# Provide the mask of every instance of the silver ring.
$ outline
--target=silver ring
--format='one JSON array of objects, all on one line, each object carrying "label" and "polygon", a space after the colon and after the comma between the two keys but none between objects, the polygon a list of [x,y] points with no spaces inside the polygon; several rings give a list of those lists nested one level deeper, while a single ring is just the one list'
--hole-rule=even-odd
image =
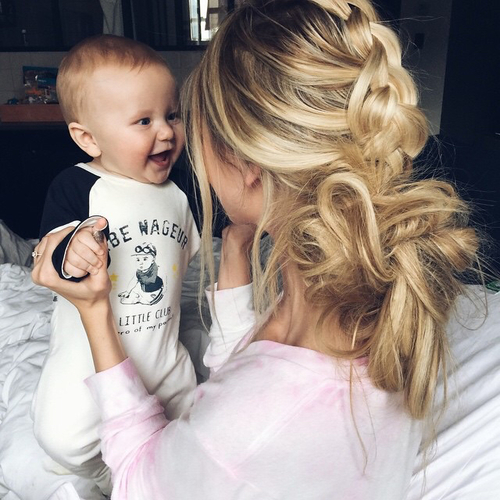
[{"label": "silver ring", "polygon": [[42,256],[42,253],[38,253],[35,249],[35,251],[33,251],[31,255],[32,255],[33,258],[36,258]]}]

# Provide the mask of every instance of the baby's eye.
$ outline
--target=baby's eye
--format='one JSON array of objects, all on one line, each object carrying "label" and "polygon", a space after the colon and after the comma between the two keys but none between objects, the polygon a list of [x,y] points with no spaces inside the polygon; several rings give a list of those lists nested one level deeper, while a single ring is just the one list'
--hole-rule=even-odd
[{"label": "baby's eye", "polygon": [[149,125],[151,122],[150,118],[141,118],[138,122],[138,124],[143,125]]},{"label": "baby's eye", "polygon": [[167,119],[169,122],[173,122],[176,123],[180,121],[180,116],[178,112],[174,112],[167,115]]}]

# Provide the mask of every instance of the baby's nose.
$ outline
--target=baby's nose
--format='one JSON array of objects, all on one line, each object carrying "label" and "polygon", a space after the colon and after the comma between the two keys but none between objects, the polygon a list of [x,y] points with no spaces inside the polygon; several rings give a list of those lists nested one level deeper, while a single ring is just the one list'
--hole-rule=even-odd
[{"label": "baby's nose", "polygon": [[166,122],[162,123],[160,127],[157,135],[159,140],[165,141],[166,140],[170,140],[174,138],[174,131],[170,124],[169,123],[165,121]]}]

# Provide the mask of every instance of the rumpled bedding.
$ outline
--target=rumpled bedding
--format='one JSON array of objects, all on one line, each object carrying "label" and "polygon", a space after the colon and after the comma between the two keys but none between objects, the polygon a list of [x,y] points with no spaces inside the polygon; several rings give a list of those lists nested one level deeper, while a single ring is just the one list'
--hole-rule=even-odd
[{"label": "rumpled bedding", "polygon": [[[86,493],[95,490],[92,484],[74,476],[59,475],[50,470],[50,460],[39,446],[34,437],[30,412],[31,401],[48,347],[52,306],[52,295],[50,291],[32,284],[29,268],[11,264],[1,264],[0,269],[0,467],[0,498],[8,500],[29,500],[87,498]],[[77,490],[82,493],[82,497],[76,495]],[[60,496],[65,490],[70,493]]]},{"label": "rumpled bedding", "polygon": [[17,264],[23,266],[27,266],[31,265],[32,261],[31,253],[36,242],[36,240],[26,240],[22,238],[15,233],[7,226],[3,220],[0,220],[0,264],[9,263]]},{"label": "rumpled bedding", "polygon": [[467,295],[457,300],[456,311],[448,326],[448,332],[452,357],[448,367],[447,405],[443,407],[443,383],[439,384],[433,419],[434,427],[429,426],[427,439],[436,438],[435,444],[419,454],[407,500],[500,500],[500,293],[486,295],[482,287],[469,287]]}]

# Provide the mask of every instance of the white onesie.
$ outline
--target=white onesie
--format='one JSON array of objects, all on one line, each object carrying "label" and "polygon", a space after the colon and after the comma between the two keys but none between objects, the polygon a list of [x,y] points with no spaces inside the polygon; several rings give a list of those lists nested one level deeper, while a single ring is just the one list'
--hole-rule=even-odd
[{"label": "white onesie", "polygon": [[[110,261],[108,270],[112,283],[111,301],[119,334],[127,355],[133,360],[149,392],[159,397],[168,418],[176,418],[192,404],[191,394],[196,385],[196,377],[188,352],[178,340],[182,280],[191,259],[199,249],[199,234],[187,196],[172,179],[161,185],[147,184],[101,172],[86,164],[79,164],[63,171],[53,182],[48,193],[42,224],[42,234],[70,225],[76,226],[92,216],[104,216],[108,220],[109,235],[108,242]],[[100,444],[97,434],[99,412],[83,380],[95,372],[87,339],[76,308],[60,296],[56,296],[50,347],[33,405],[35,433],[41,445],[54,460],[78,475],[95,478],[105,491],[109,478],[100,457]],[[64,254],[72,233],[59,247],[54,256],[54,263],[61,275]]]}]

